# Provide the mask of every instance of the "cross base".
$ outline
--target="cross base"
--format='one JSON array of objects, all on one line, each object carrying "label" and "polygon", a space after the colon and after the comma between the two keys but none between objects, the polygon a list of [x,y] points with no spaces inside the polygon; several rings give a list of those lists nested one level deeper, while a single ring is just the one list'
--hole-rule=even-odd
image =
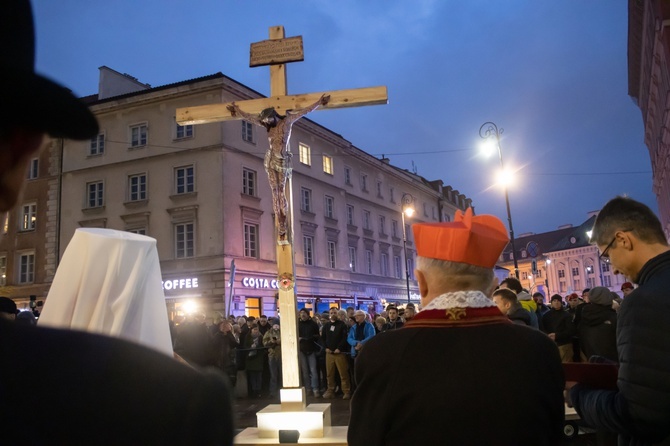
[{"label": "cross base", "polygon": [[324,432],[328,432],[331,426],[331,405],[327,403],[306,405],[305,388],[300,388],[280,389],[281,404],[272,404],[257,412],[258,438],[279,438],[279,430],[295,430],[300,432],[300,438],[324,438]]}]

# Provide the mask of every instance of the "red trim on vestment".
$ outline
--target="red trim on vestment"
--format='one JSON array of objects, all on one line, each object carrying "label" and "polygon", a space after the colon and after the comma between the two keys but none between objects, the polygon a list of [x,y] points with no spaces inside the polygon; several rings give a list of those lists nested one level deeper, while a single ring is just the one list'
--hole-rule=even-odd
[{"label": "red trim on vestment", "polygon": [[507,316],[503,315],[497,307],[492,307],[476,308],[467,307],[463,308],[437,309],[423,310],[416,314],[413,319],[405,324],[406,327],[426,327],[449,326],[469,326],[493,324],[506,323],[511,323]]}]

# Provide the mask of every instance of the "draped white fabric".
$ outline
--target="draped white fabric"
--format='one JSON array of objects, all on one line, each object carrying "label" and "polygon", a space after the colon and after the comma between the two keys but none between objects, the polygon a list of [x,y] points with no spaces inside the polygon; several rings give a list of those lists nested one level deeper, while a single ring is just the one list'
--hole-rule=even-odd
[{"label": "draped white fabric", "polygon": [[116,230],[92,228],[79,228],[75,233],[63,256],[39,319],[39,325],[82,330],[121,338],[153,348],[169,355],[173,354],[164,294],[162,288],[160,267],[155,238]]}]

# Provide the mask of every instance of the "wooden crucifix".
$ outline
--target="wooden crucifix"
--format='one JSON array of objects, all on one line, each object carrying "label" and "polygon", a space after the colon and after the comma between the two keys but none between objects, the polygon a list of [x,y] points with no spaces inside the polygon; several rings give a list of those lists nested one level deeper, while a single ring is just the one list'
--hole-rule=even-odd
[{"label": "wooden crucifix", "polygon": [[279,307],[282,320],[281,343],[283,388],[299,388],[298,343],[294,269],[291,199],[286,198],[291,196],[290,178],[291,174],[289,141],[292,123],[313,110],[384,104],[388,102],[386,86],[293,95],[287,95],[286,62],[303,61],[302,37],[285,38],[283,25],[269,28],[269,40],[252,44],[250,66],[270,65],[271,95],[267,98],[176,109],[176,120],[180,125],[199,124],[238,119],[243,119],[266,128],[270,145],[264,163],[272,189],[273,209],[275,213],[275,225],[279,291]]}]

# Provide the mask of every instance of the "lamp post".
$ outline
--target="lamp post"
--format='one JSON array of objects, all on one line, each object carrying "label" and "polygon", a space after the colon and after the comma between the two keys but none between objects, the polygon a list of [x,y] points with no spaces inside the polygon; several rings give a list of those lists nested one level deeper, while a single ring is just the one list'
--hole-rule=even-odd
[{"label": "lamp post", "polygon": [[411,217],[415,211],[412,205],[414,201],[414,197],[408,193],[404,193],[401,199],[402,212],[401,213],[402,220],[403,242],[403,248],[405,260],[405,267],[407,298],[407,302],[410,303],[410,287],[409,283],[410,279],[409,264],[409,258],[407,252],[407,234],[405,220],[405,216]]},{"label": "lamp post", "polygon": [[[494,136],[500,162],[501,170],[504,170],[504,167],[502,153],[500,142],[500,136],[505,130],[501,128],[498,128],[496,124],[492,122],[485,122],[479,129],[480,138],[488,139]],[[519,273],[517,257],[515,247],[514,234],[508,192],[508,188],[506,184],[504,184],[504,192],[508,219],[508,223],[514,268],[515,277],[519,279]]]}]

